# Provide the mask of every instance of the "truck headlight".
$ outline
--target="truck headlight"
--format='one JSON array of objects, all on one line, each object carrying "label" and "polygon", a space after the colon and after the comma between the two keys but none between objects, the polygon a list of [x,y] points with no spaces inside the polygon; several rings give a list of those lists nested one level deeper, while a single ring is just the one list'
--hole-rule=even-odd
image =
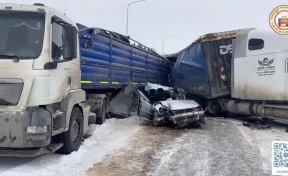
[{"label": "truck headlight", "polygon": [[28,126],[26,132],[26,133],[33,134],[47,133],[48,131],[48,127],[46,126]]}]

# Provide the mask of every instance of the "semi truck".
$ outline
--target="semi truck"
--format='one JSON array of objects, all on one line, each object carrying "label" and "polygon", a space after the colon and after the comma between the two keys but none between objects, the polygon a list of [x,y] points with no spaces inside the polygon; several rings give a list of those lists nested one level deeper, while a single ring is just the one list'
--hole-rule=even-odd
[{"label": "semi truck", "polygon": [[130,38],[117,33],[99,28],[89,27],[73,22],[69,17],[54,9],[38,3],[32,5],[22,4],[9,4],[1,3],[0,8],[0,112],[0,156],[10,156],[29,157],[57,151],[63,154],[69,154],[79,149],[84,135],[88,133],[90,124],[103,123],[110,112],[118,112],[112,106],[122,105],[133,100],[131,92],[138,87],[144,87],[146,82],[167,85],[170,68],[170,62],[163,57],[141,44],[135,46],[130,43]]},{"label": "semi truck", "polygon": [[170,61],[174,63],[172,85],[172,87],[177,89],[180,88],[184,89],[187,93],[187,98],[194,99],[204,107],[207,108],[207,113],[215,115],[219,115],[223,113],[221,106],[220,100],[230,98],[231,92],[231,70],[232,48],[233,41],[234,41],[238,32],[246,29],[238,29],[229,31],[206,34],[201,36],[189,46],[176,53],[166,56]]},{"label": "semi truck", "polygon": [[287,45],[288,41],[287,37],[279,35],[271,31],[260,30],[255,28],[248,28],[236,30],[209,34],[202,36],[196,41],[186,48],[178,53],[166,57],[170,60],[175,62],[173,70],[172,83],[174,88],[182,88],[188,93],[190,97],[205,105],[208,112],[213,115],[223,115],[223,113],[228,113],[280,119],[288,119],[288,89],[287,85],[288,51]]}]

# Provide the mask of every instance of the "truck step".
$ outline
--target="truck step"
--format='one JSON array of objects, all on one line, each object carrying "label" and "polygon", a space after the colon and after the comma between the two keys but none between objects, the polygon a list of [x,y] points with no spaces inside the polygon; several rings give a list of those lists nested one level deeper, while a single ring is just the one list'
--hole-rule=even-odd
[{"label": "truck step", "polygon": [[48,150],[52,153],[53,153],[58,150],[63,146],[63,143],[55,143],[57,144],[52,144],[48,146],[47,145],[47,150]]},{"label": "truck step", "polygon": [[57,110],[52,116],[54,118],[62,117],[64,114],[62,111]]},{"label": "truck step", "polygon": [[97,123],[96,122],[96,114],[91,112],[90,111],[88,118],[88,125],[93,124]]}]

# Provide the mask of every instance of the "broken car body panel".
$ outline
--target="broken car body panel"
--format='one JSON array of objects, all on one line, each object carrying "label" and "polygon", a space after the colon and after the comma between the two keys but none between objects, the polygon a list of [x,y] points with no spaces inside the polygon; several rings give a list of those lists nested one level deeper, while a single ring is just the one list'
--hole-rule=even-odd
[{"label": "broken car body panel", "polygon": [[113,115],[119,117],[125,118],[129,116],[129,114],[134,107],[138,107],[138,106],[140,102],[140,96],[137,87],[134,86],[134,84],[130,82],[130,83],[123,88],[110,102],[109,105],[109,112]]},{"label": "broken car body panel", "polygon": [[150,100],[140,91],[139,90],[140,100],[141,100],[139,109],[138,110],[138,115],[140,116],[148,119],[151,120],[153,119],[153,105],[151,105]]},{"label": "broken car body panel", "polygon": [[157,84],[150,83],[146,83],[145,90],[146,91],[148,91],[152,89],[157,90],[158,89],[169,90],[173,90],[173,88],[165,86],[164,86]]}]

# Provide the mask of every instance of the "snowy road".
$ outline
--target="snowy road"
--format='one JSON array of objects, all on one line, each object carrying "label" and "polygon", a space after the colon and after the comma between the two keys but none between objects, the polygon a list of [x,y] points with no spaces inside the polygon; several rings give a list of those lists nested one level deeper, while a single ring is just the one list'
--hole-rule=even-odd
[{"label": "snowy road", "polygon": [[94,164],[100,161],[107,154],[113,151],[124,147],[127,143],[126,141],[138,131],[141,127],[139,124],[139,119],[135,118],[130,118],[122,120],[110,119],[106,121],[108,122],[100,126],[96,126],[92,136],[86,139],[84,143],[78,151],[66,156],[55,154],[47,155],[32,159],[30,158],[10,158],[4,157],[0,158],[0,175],[3,176],[64,176],[80,176],[85,175],[85,171]]},{"label": "snowy road", "polygon": [[231,122],[215,120],[208,120],[208,128],[201,130],[200,129],[189,131],[176,140],[175,143],[169,145],[169,147],[164,147],[162,151],[160,150],[156,155],[159,160],[160,161],[155,163],[156,168],[152,175],[159,175],[174,176],[178,175],[217,176],[231,176],[229,175],[238,176],[250,175],[257,176],[272,175],[267,173],[266,173],[262,164],[262,158],[258,146],[250,143],[238,128]]},{"label": "snowy road", "polygon": [[219,119],[207,118],[207,125],[201,128],[174,129],[169,127],[157,128],[143,124],[139,118],[130,118],[121,120],[110,119],[103,125],[94,127],[94,131],[92,136],[85,140],[79,151],[66,156],[54,154],[42,156],[37,158],[10,158],[4,157],[0,158],[0,175],[3,176],[75,176],[131,176],[143,176],[145,175],[154,176],[164,175],[169,176],[213,176],[220,176],[271,175],[271,142],[274,140],[288,140],[287,134],[283,127],[272,126],[272,129],[262,130],[254,130],[243,126],[241,121],[229,119]]},{"label": "snowy road", "polygon": [[276,126],[271,129],[261,130],[254,130],[243,126],[241,121],[229,119],[216,119],[208,118],[206,127],[199,129],[193,129],[176,130],[164,128],[157,128],[146,127],[137,133],[131,140],[128,148],[124,148],[109,155],[100,163],[93,168],[89,170],[88,175],[93,176],[103,175],[110,176],[125,176],[129,175],[138,176],[146,175],[157,176],[163,175],[168,176],[234,176],[258,176],[271,175],[271,142],[274,140],[288,140],[287,134],[284,129]]}]

